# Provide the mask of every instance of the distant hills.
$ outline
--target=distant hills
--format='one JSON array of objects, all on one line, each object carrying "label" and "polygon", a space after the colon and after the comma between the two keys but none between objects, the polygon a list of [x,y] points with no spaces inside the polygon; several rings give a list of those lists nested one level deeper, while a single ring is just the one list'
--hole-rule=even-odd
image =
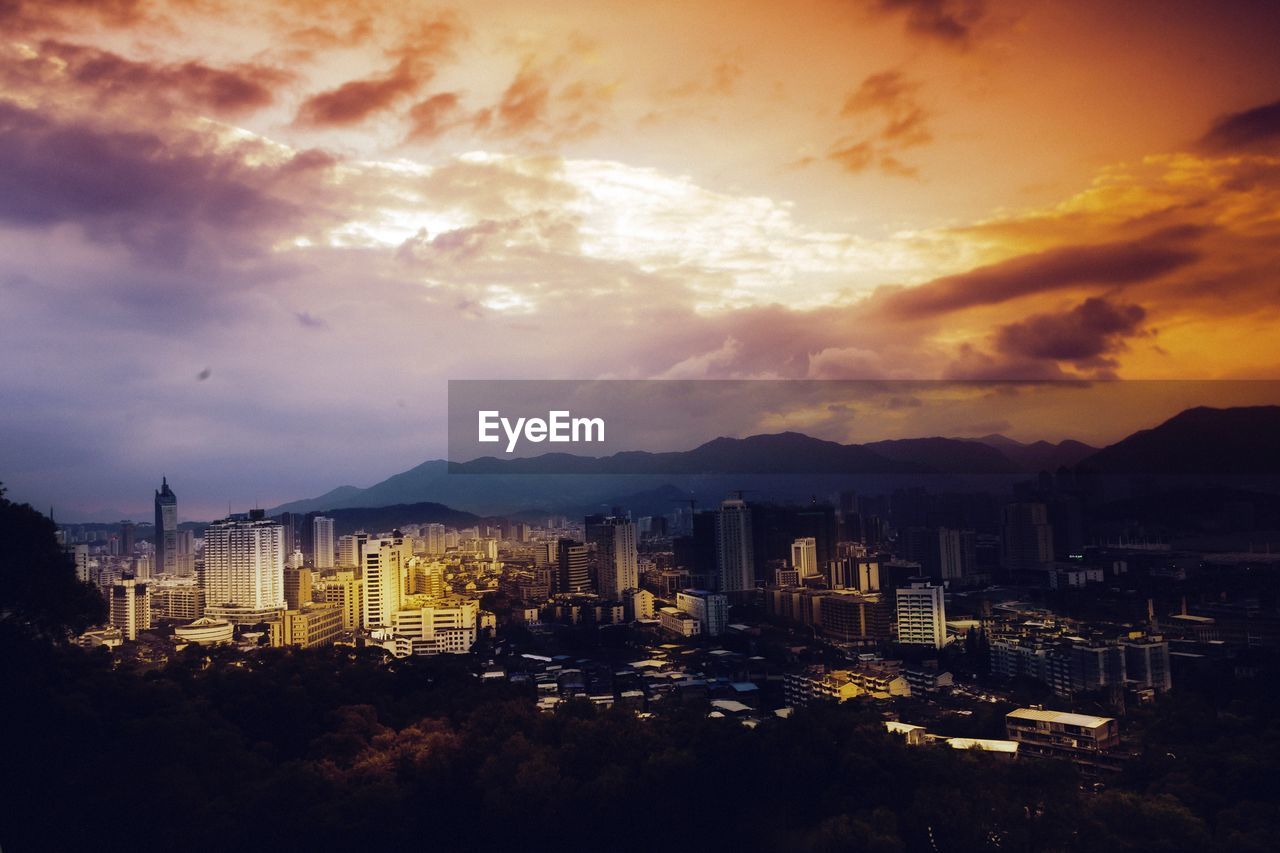
[{"label": "distant hills", "polygon": [[1226,409],[1194,408],[1100,450],[1078,441],[1023,443],[1001,435],[966,438],[929,437],[844,445],[792,432],[736,438],[720,437],[687,451],[656,453],[634,451],[599,457],[552,454],[508,460],[486,457],[452,466],[444,460],[431,460],[364,489],[344,485],[318,497],[281,505],[270,512],[332,511],[339,508],[390,507],[431,502],[487,514],[508,514],[535,509],[548,512],[594,511],[613,503],[644,504],[664,513],[691,494],[706,500],[736,487],[768,492],[789,487],[820,491],[853,477],[868,487],[884,487],[908,477],[955,483],[957,477],[994,477],[1003,482],[1064,466],[1103,474],[1248,475],[1280,473],[1280,405]]},{"label": "distant hills", "polygon": [[1154,428],[1139,431],[1083,459],[1079,464],[1084,469],[1106,474],[1200,475],[1248,476],[1280,473],[1280,405],[1220,409],[1199,407],[1183,411]]}]

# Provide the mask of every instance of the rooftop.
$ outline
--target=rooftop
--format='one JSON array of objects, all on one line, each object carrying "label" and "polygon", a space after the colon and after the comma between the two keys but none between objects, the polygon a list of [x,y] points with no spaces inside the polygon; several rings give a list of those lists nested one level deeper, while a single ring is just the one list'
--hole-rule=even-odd
[{"label": "rooftop", "polygon": [[1102,717],[1064,712],[1024,708],[1009,712],[1008,717],[1077,726],[1087,728],[1097,728],[1113,721],[1113,718]]}]

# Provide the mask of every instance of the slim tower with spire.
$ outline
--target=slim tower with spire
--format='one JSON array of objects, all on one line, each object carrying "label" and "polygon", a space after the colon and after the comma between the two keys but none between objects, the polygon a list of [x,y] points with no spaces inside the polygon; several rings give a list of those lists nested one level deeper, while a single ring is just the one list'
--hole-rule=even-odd
[{"label": "slim tower with spire", "polygon": [[162,488],[155,492],[155,574],[179,572],[176,507],[177,501],[176,496],[167,483],[167,478],[162,477]]}]

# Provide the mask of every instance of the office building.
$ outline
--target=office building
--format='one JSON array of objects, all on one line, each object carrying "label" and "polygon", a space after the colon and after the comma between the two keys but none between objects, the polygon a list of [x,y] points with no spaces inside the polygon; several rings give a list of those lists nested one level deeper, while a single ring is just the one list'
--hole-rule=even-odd
[{"label": "office building", "polygon": [[301,608],[291,608],[285,611],[279,620],[270,622],[268,626],[271,645],[275,647],[292,646],[311,648],[332,644],[343,631],[343,617],[339,606],[334,604],[305,603]]},{"label": "office building", "polygon": [[162,488],[155,491],[154,504],[155,574],[177,574],[177,501],[176,496],[167,483],[167,478],[162,478]]},{"label": "office building", "polygon": [[457,601],[445,604],[431,602],[419,597],[413,597],[404,603],[408,606],[393,612],[389,625],[391,634],[398,638],[408,638],[411,653],[421,655],[444,654],[466,654],[476,641],[479,612],[478,602],[473,600]]},{"label": "office building", "polygon": [[299,610],[301,606],[312,601],[312,584],[313,578],[311,569],[296,567],[287,567],[283,575],[285,603],[288,610]]},{"label": "office building", "polygon": [[339,606],[344,631],[363,627],[363,579],[357,575],[357,570],[341,570],[332,575],[322,577],[312,584],[312,600],[317,603],[329,603]]},{"label": "office building", "polygon": [[817,541],[815,537],[803,537],[795,540],[791,547],[791,565],[802,583],[805,578],[817,576],[820,572],[817,562]]}]

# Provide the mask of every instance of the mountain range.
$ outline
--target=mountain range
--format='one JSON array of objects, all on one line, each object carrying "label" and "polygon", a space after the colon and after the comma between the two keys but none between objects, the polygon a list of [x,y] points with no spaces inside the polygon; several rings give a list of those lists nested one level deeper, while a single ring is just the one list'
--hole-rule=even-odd
[{"label": "mountain range", "polygon": [[615,503],[665,512],[692,495],[706,501],[737,487],[779,494],[793,491],[823,493],[843,485],[866,489],[890,487],[906,478],[950,485],[974,476],[1006,483],[1042,471],[1067,467],[1107,475],[1251,475],[1280,473],[1280,405],[1223,409],[1193,408],[1100,450],[1078,441],[1023,443],[999,434],[970,438],[927,437],[844,445],[792,432],[736,438],[720,437],[687,451],[656,453],[629,451],[598,458],[557,453],[509,460],[485,457],[460,464],[433,459],[364,489],[345,485],[314,498],[283,504],[270,512],[304,512],[357,507],[384,507],[430,501],[484,515],[595,511]]}]

